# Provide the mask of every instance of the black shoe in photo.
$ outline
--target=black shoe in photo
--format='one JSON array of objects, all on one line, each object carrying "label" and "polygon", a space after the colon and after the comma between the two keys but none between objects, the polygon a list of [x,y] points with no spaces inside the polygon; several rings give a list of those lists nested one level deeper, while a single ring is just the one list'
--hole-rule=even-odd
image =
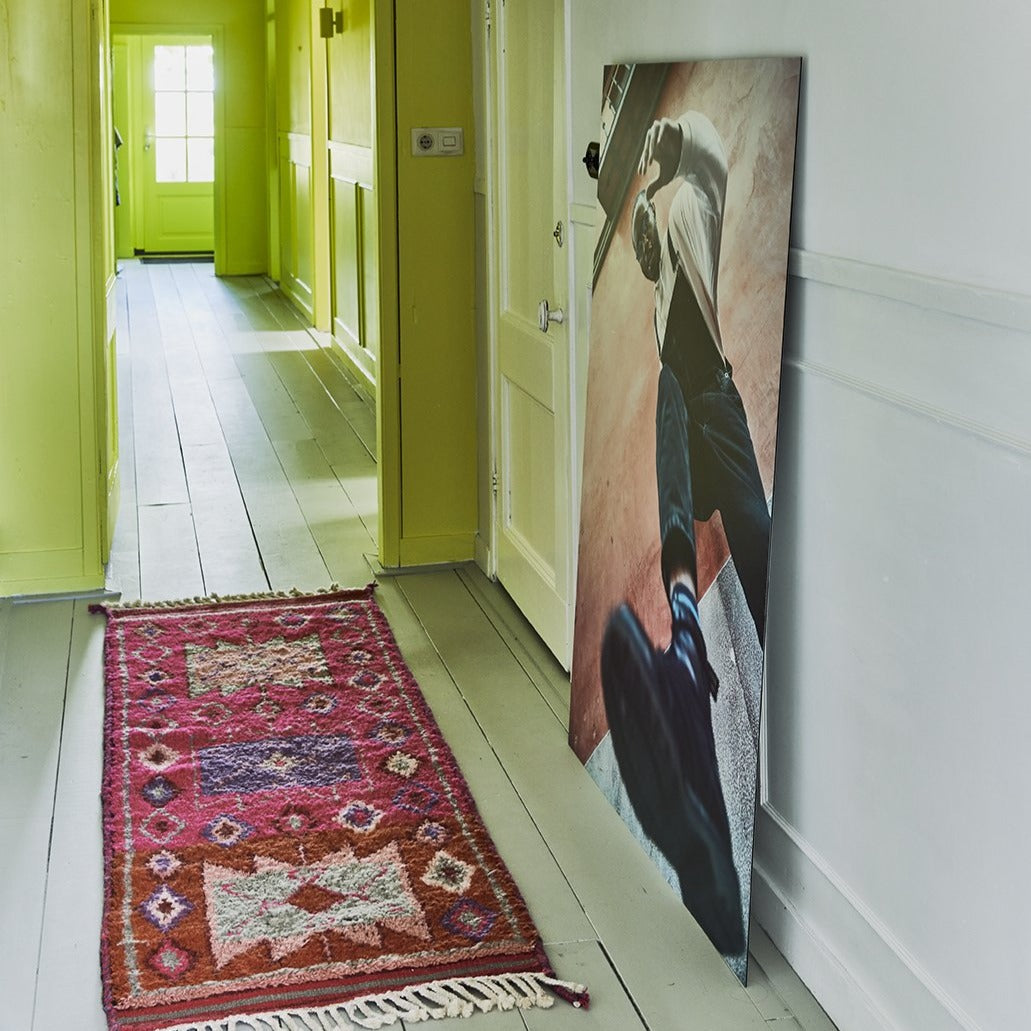
[{"label": "black shoe in photo", "polygon": [[739,883],[733,860],[728,820],[719,775],[712,729],[707,662],[703,653],[691,652],[688,644],[665,653],[654,648],[631,609],[623,604],[611,616],[602,641],[601,674],[604,701],[615,755],[630,801],[646,835],[654,842],[678,874],[683,902],[715,945],[723,954],[739,954],[745,946]]}]

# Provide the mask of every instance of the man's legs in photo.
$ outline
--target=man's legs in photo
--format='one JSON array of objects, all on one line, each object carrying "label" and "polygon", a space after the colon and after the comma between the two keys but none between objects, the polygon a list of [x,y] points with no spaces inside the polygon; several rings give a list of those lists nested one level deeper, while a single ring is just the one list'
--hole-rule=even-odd
[{"label": "man's legs in photo", "polygon": [[764,646],[771,519],[743,404],[730,374],[717,376],[717,385],[692,399],[691,462],[697,514],[704,519],[717,508],[720,512],[730,551],[756,630],[760,646]]},{"label": "man's legs in photo", "polygon": [[677,872],[683,901],[716,946],[725,953],[736,953],[745,947],[739,884],[733,861],[728,820],[719,775],[711,720],[710,675],[695,599],[695,553],[687,413],[680,385],[666,366],[660,374],[656,421],[656,445],[663,579],[671,609],[674,635],[667,651],[655,649],[632,610],[623,604],[611,616],[602,642],[601,679],[613,746],[627,793],[643,828]]}]

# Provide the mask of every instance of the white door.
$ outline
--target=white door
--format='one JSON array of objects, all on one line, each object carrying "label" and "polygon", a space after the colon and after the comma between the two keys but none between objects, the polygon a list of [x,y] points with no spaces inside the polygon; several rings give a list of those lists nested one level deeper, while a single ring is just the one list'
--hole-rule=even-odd
[{"label": "white door", "polygon": [[566,217],[566,183],[564,161],[563,0],[521,0],[517,3],[495,4],[492,49],[495,140],[493,159],[493,248],[496,276],[494,393],[497,477],[495,517],[498,578],[557,658],[568,668],[571,632],[572,491],[570,470],[569,337],[565,323],[550,320],[544,333],[538,323],[540,302],[545,301],[554,317],[567,309],[567,251],[560,243]]}]

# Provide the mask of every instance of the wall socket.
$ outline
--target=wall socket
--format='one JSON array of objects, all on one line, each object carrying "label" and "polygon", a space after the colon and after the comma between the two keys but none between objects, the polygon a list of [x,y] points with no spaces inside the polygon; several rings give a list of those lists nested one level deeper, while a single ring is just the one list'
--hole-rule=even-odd
[{"label": "wall socket", "polygon": [[439,157],[460,156],[464,154],[464,130],[459,127],[419,127],[411,129],[411,152],[414,157]]}]

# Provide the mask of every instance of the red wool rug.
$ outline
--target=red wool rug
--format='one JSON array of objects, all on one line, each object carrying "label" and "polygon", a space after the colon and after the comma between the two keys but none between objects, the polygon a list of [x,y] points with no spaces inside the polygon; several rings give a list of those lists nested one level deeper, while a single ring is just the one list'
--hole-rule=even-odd
[{"label": "red wool rug", "polygon": [[102,958],[108,1024],[117,1031],[311,1031],[384,1025],[553,1003],[551,993],[585,1007],[585,987],[555,980],[527,908],[480,820],[465,782],[393,640],[385,619],[368,588],[310,596],[254,598],[154,606],[106,607],[104,828],[106,868]]}]

